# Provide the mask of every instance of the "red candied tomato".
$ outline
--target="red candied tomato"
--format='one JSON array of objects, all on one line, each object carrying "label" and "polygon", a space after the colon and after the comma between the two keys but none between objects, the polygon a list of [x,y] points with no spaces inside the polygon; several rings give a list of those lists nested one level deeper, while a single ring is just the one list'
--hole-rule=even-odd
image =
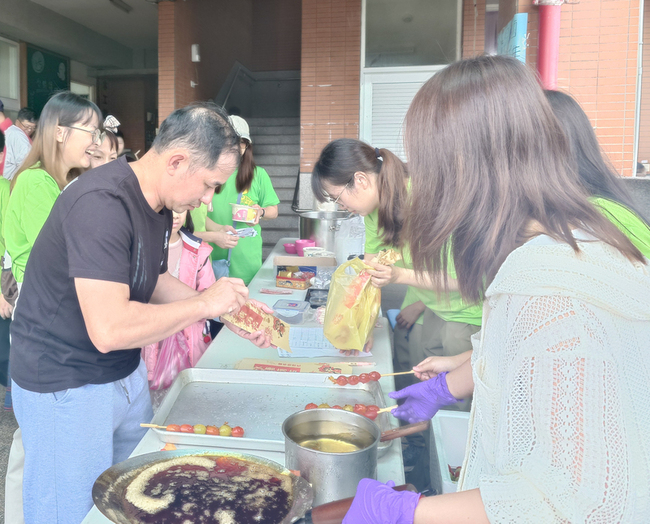
[{"label": "red candied tomato", "polygon": [[366,373],[362,373],[359,375],[359,379],[361,383],[365,384],[369,382],[371,380],[368,374]]},{"label": "red candied tomato", "polygon": [[184,424],[180,426],[180,431],[186,433],[194,433],[194,428],[192,425],[188,424]]},{"label": "red candied tomato", "polygon": [[175,424],[171,424],[166,427],[166,431],[173,432],[179,432],[181,431],[181,427],[179,425]]},{"label": "red candied tomato", "polygon": [[363,415],[371,420],[375,420],[379,414],[375,411],[366,410],[365,414]]},{"label": "red candied tomato", "polygon": [[219,428],[213,425],[208,425],[206,428],[206,434],[211,435],[219,435]]},{"label": "red candied tomato", "polygon": [[243,437],[244,435],[244,430],[243,428],[239,426],[236,426],[232,428],[232,437]]},{"label": "red candied tomato", "polygon": [[367,405],[366,408],[367,411],[374,411],[375,413],[379,411],[380,408],[376,405]]},{"label": "red candied tomato", "polygon": [[357,385],[359,382],[360,381],[359,376],[353,375],[351,376],[349,376],[347,380],[350,385]]},{"label": "red candied tomato", "polygon": [[370,380],[374,381],[378,381],[381,377],[381,375],[379,372],[375,371],[374,371],[369,374],[369,376]]},{"label": "red candied tomato", "polygon": [[346,376],[341,375],[336,379],[336,383],[341,386],[344,386],[348,384],[348,380]]},{"label": "red candied tomato", "polygon": [[365,415],[366,411],[366,406],[362,404],[355,404],[354,407],[354,412],[363,415]]},{"label": "red candied tomato", "polygon": [[339,405],[335,405],[331,407],[334,409],[344,409]]},{"label": "red candied tomato", "polygon": [[318,408],[318,405],[314,403],[310,403],[306,405],[304,409],[307,410],[314,409]]}]

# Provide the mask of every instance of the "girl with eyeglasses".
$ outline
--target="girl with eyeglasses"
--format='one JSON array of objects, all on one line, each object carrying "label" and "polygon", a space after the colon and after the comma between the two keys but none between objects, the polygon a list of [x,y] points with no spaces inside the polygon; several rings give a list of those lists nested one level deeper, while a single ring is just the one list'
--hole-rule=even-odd
[{"label": "girl with eyeglasses", "polygon": [[[12,297],[15,302],[20,292],[28,259],[34,244],[56,200],[68,181],[68,174],[75,168],[87,169],[90,164],[90,146],[100,141],[101,135],[100,125],[101,113],[95,104],[70,92],[62,92],[53,96],[44,107],[34,136],[31,150],[21,165],[11,182],[11,191],[4,220],[4,230],[6,250],[4,260],[4,269],[10,269],[15,279],[18,291]],[[8,522],[22,522],[22,465],[24,458],[19,428],[15,434],[9,459],[9,471],[16,471],[15,476],[7,474],[7,493],[12,493],[12,497],[7,497],[6,518]],[[5,406],[11,405],[10,397],[5,399]]]},{"label": "girl with eyeglasses", "polygon": [[5,235],[7,251],[11,257],[11,268],[17,282],[21,285],[31,249],[57,198],[67,183],[68,172],[75,167],[85,169],[90,166],[92,145],[101,143],[103,134],[100,128],[101,113],[95,104],[70,92],[63,92],[55,95],[46,103],[41,114],[31,149],[12,181],[10,197],[5,220]]},{"label": "girl with eyeglasses", "polygon": [[[403,238],[403,227],[406,204],[410,190],[409,176],[406,164],[388,149],[374,148],[359,140],[342,138],[326,145],[312,171],[312,189],[319,202],[330,201],[364,217],[366,236],[364,261],[373,268],[368,271],[375,286],[382,287],[390,283],[399,283],[409,285],[397,319],[394,334],[395,366],[399,371],[411,369],[429,356],[454,356],[471,349],[470,336],[481,328],[481,307],[463,301],[457,291],[451,289],[444,297],[438,293],[432,279],[418,279],[411,267],[409,249]],[[401,249],[404,260],[393,266],[378,265],[373,260],[378,252],[387,248]],[[448,278],[453,281],[453,261],[448,261]],[[369,350],[373,344],[371,338],[364,349]]]}]

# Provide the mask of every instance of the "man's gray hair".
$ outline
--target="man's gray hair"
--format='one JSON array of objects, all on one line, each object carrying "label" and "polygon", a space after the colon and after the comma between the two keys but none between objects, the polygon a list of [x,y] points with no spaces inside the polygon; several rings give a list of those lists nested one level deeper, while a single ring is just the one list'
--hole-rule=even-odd
[{"label": "man's gray hair", "polygon": [[227,113],[221,108],[212,102],[196,102],[174,111],[162,123],[152,146],[156,152],[160,154],[167,150],[178,148],[187,149],[190,153],[190,160],[192,168],[198,168],[213,169],[222,153],[229,152],[239,155],[239,137],[230,124]]}]

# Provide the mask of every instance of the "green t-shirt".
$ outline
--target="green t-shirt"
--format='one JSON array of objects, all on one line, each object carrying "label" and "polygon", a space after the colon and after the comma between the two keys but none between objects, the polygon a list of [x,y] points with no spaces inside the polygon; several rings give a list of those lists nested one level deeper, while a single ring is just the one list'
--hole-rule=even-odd
[{"label": "green t-shirt", "polygon": [[609,199],[598,197],[591,197],[590,200],[601,212],[608,219],[622,232],[627,236],[630,240],[641,252],[646,258],[650,259],[650,227],[635,213],[624,205]]},{"label": "green t-shirt", "polygon": [[[378,210],[374,210],[373,212],[364,217],[365,233],[365,253],[372,254],[378,253],[382,250],[387,248],[383,243],[379,234],[378,217]],[[405,297],[400,308],[402,310],[409,306],[421,300],[416,294],[416,288],[408,285]],[[421,314],[415,324],[423,324],[423,314]],[[403,267],[403,261],[397,261],[396,265]]]},{"label": "green t-shirt", "polygon": [[12,272],[17,282],[23,281],[26,264],[35,241],[49,215],[52,208],[61,191],[56,181],[45,171],[37,165],[22,172],[18,177],[10,196],[4,222],[4,233],[6,248],[12,259]]},{"label": "green t-shirt", "polygon": [[190,213],[194,227],[195,232],[206,232],[206,219],[208,211],[206,205],[202,203],[199,207],[191,210]]},{"label": "green t-shirt", "polygon": [[4,255],[6,249],[5,245],[3,228],[4,224],[4,220],[8,204],[10,192],[10,181],[0,176],[0,257]]},{"label": "green t-shirt", "polygon": [[[415,302],[421,301],[438,316],[444,320],[481,326],[482,317],[482,304],[468,305],[462,298],[459,291],[450,291],[446,294],[438,295],[436,291],[409,286],[402,308]],[[365,249],[367,253],[376,253],[383,249],[390,247],[382,244],[378,229],[378,214],[376,210],[364,218],[366,229],[366,240]],[[409,250],[404,248],[402,252],[403,261],[401,266],[411,269],[412,263]],[[449,254],[447,271],[450,278],[456,278],[452,255]],[[422,324],[422,316],[417,322]]]},{"label": "green t-shirt", "polygon": [[[262,265],[262,242],[261,229],[260,224],[253,226],[258,234],[254,237],[240,238],[236,247],[232,249],[230,268],[230,276],[242,279],[248,285]],[[235,172],[224,185],[221,192],[213,197],[213,210],[206,215],[216,223],[222,225],[232,225],[237,229],[251,227],[248,223],[237,222],[233,224],[231,203],[237,203],[238,195],[236,188],[236,178],[237,172]],[[262,207],[274,206],[280,203],[269,176],[265,169],[256,167],[251,187],[243,193],[240,204],[251,206],[256,204]],[[228,258],[228,251],[213,244],[212,260],[218,260]]]}]

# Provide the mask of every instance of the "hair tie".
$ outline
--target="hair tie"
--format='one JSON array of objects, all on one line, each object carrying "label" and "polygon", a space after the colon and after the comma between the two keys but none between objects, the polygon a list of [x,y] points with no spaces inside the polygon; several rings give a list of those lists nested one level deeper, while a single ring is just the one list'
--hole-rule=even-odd
[{"label": "hair tie", "polygon": [[108,115],[105,120],[103,124],[104,129],[110,131],[115,134],[118,130],[117,129],[120,124],[120,123],[114,116],[110,115]]},{"label": "hair tie", "polygon": [[375,154],[377,159],[381,161],[383,161],[383,157],[381,155],[379,148],[376,148],[375,146]]}]

